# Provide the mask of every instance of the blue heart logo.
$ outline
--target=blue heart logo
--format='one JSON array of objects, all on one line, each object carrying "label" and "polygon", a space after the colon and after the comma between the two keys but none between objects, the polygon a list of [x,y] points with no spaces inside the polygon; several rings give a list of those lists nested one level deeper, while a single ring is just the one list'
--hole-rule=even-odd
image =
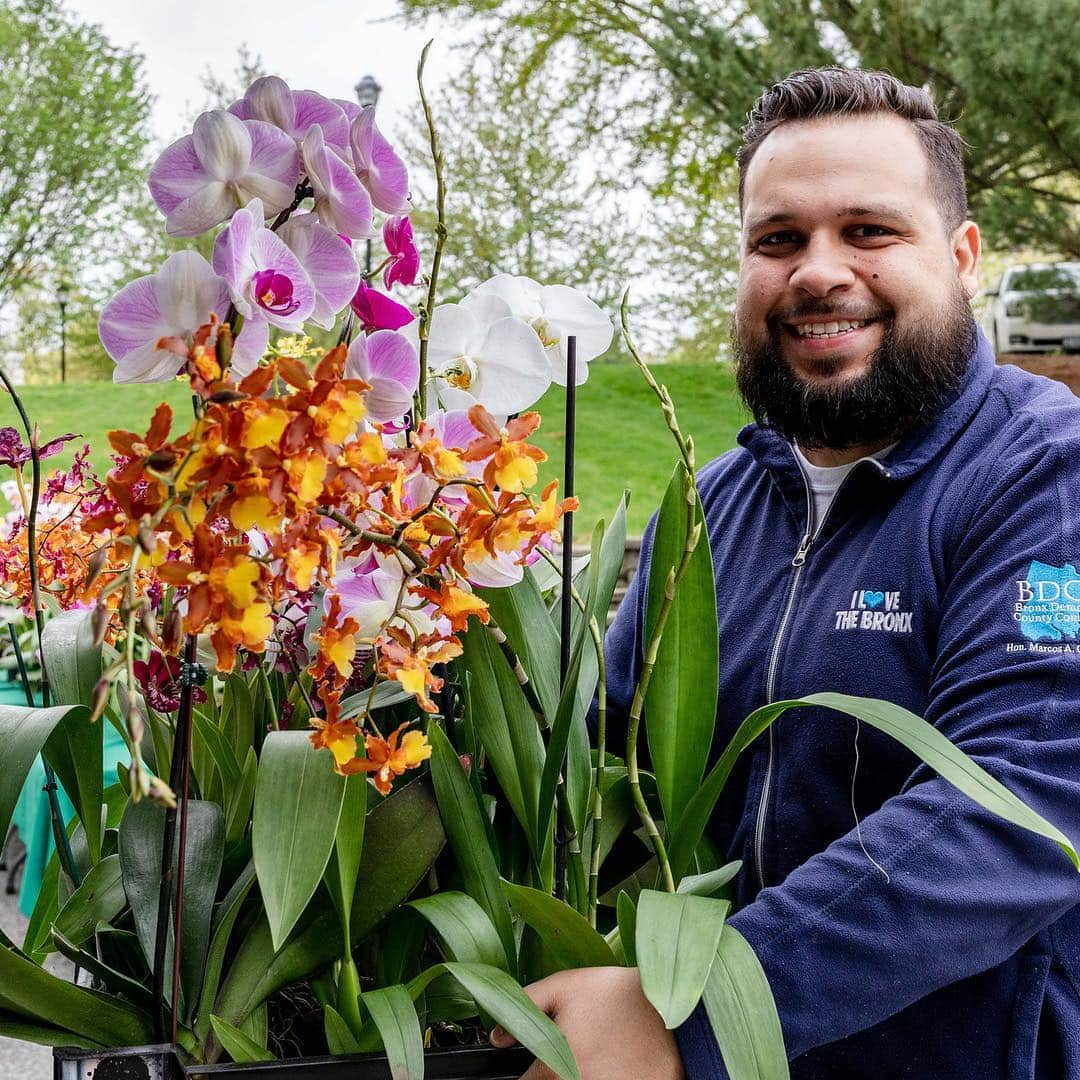
[{"label": "blue heart logo", "polygon": [[865,605],[871,609],[880,607],[883,605],[885,597],[883,591],[864,591],[863,597]]}]

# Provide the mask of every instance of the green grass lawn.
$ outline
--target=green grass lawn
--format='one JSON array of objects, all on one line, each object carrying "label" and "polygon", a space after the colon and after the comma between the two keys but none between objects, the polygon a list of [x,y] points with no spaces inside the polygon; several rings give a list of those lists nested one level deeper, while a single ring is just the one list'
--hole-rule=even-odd
[{"label": "green grass lawn", "polygon": [[[633,365],[594,365],[588,382],[578,389],[576,490],[583,505],[574,529],[578,542],[584,542],[599,517],[609,518],[624,487],[632,490],[629,518],[630,533],[639,533],[658,503],[678,455],[655,398]],[[75,431],[83,437],[68,447],[91,443],[93,460],[102,473],[109,465],[106,431],[117,428],[144,431],[159,400],[169,401],[179,422],[186,426],[191,412],[186,382],[122,386],[100,383],[24,387],[20,391],[32,420],[40,425],[44,440]],[[654,373],[671,391],[683,430],[694,436],[699,465],[734,445],[735,435],[747,419],[736,394],[730,368],[711,364],[658,366]],[[564,437],[564,390],[554,385],[537,406],[544,419],[534,439],[550,456],[541,468],[541,481],[562,477]],[[11,400],[0,396],[0,426],[21,426]],[[72,449],[46,462],[49,468],[70,464]]]}]

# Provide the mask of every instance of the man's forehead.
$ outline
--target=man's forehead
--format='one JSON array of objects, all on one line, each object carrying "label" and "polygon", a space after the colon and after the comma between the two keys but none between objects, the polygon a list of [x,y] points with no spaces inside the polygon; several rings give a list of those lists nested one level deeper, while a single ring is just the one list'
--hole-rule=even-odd
[{"label": "man's forehead", "polygon": [[745,224],[766,219],[783,220],[780,215],[806,214],[850,216],[850,210],[884,210],[914,218],[930,196],[927,187],[927,159],[920,140],[908,121],[888,114],[820,118],[781,125],[761,142],[745,174],[743,207]]}]

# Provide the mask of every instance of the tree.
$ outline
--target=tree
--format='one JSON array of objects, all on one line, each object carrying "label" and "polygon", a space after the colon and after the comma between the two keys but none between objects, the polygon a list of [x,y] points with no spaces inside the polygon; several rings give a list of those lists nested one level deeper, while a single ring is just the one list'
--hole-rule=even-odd
[{"label": "tree", "polygon": [[[613,315],[635,258],[641,208],[636,214],[618,199],[619,178],[583,151],[576,127],[567,120],[566,110],[536,102],[535,90],[517,82],[523,56],[517,43],[505,41],[470,62],[434,96],[433,108],[446,163],[448,241],[440,275],[440,300],[455,301],[480,282],[500,271],[580,287]],[[433,227],[434,179],[425,123],[420,113],[401,143],[410,168],[417,212],[413,216],[418,237],[422,243]]]},{"label": "tree", "polygon": [[521,70],[524,83],[535,67],[557,52],[575,94],[590,94],[603,106],[589,118],[587,129],[616,132],[636,149],[639,163],[659,163],[666,181],[676,174],[700,194],[718,170],[730,168],[744,117],[760,90],[798,67],[836,64],[883,68],[934,93],[942,116],[953,119],[970,148],[966,165],[973,212],[980,218],[992,244],[1054,251],[1080,257],[1080,113],[1075,104],[1075,89],[1080,83],[1080,59],[1073,40],[1080,4],[1075,0],[951,0],[671,0],[400,0],[407,14],[469,12],[481,18],[486,29],[480,48],[507,30],[528,42],[530,57]]},{"label": "tree", "polygon": [[111,45],[96,27],[80,24],[54,0],[0,0],[0,144],[0,303],[10,300],[20,287],[69,273],[77,276],[83,266],[107,261],[144,176],[149,97],[141,81],[141,57]]}]

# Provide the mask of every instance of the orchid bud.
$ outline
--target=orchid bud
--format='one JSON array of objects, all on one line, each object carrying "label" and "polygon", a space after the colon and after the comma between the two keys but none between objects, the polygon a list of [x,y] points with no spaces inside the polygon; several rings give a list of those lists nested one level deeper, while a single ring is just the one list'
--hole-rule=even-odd
[{"label": "orchid bud", "polygon": [[155,618],[148,603],[144,600],[140,606],[139,615],[139,621],[140,627],[145,637],[155,645],[160,647],[160,638]]},{"label": "orchid bud", "polygon": [[88,589],[92,586],[102,571],[107,561],[109,546],[106,544],[95,551],[90,557],[87,564],[87,573],[84,588]]},{"label": "orchid bud", "polygon": [[472,759],[470,754],[459,755],[459,760],[467,778],[471,776]]},{"label": "orchid bud", "polygon": [[156,546],[156,540],[153,532],[145,522],[139,525],[136,535],[136,539],[141,550],[148,556],[151,556]]},{"label": "orchid bud", "polygon": [[111,684],[108,678],[104,676],[99,679],[94,688],[92,700],[90,721],[95,722],[103,713],[109,701]]},{"label": "orchid bud", "polygon": [[161,650],[168,655],[178,655],[181,646],[183,636],[182,617],[177,607],[174,606],[165,618],[161,638]]},{"label": "orchid bud", "polygon": [[144,732],[144,722],[141,713],[135,703],[134,695],[129,698],[129,703],[126,715],[126,725],[133,742],[137,744],[141,741],[142,736]]},{"label": "orchid bud", "polygon": [[218,361],[221,366],[222,370],[227,369],[233,350],[232,328],[226,323],[219,328],[216,343],[216,352]]},{"label": "orchid bud", "polygon": [[95,645],[101,645],[104,641],[110,618],[110,614],[106,605],[102,603],[98,603],[95,607],[91,619],[91,624],[93,635],[93,640]]}]

